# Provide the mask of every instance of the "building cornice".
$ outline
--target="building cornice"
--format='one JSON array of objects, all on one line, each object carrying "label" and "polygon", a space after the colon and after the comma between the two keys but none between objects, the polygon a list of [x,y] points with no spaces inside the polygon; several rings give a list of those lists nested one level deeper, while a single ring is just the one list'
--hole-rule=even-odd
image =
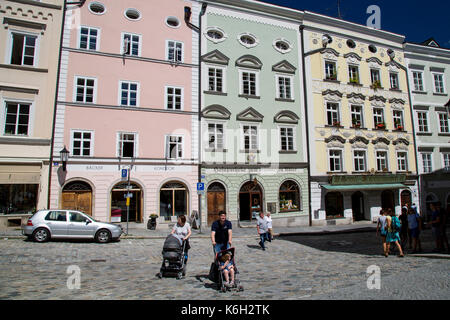
[{"label": "building cornice", "polygon": [[58,5],[51,4],[43,2],[41,2],[30,0],[6,0],[6,1],[18,3],[23,4],[40,7],[47,8],[51,9],[62,10],[62,6]]}]

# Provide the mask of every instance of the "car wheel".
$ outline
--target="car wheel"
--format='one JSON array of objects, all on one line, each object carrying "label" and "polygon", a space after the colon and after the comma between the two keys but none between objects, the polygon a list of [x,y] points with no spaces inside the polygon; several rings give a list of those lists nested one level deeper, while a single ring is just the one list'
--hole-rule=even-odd
[{"label": "car wheel", "polygon": [[32,239],[37,242],[45,242],[49,240],[50,238],[50,234],[47,228],[38,228],[33,232]]},{"label": "car wheel", "polygon": [[102,229],[98,231],[95,237],[96,241],[100,243],[106,243],[110,241],[111,241],[111,234],[108,230],[104,229]]}]

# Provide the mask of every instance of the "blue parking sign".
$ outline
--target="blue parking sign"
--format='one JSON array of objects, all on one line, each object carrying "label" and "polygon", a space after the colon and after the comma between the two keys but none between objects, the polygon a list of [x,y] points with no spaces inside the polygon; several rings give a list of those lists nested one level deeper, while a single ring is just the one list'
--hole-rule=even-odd
[{"label": "blue parking sign", "polygon": [[198,184],[197,182],[197,191],[204,191],[204,183],[199,182]]},{"label": "blue parking sign", "polygon": [[123,178],[127,178],[128,174],[128,169],[122,169],[121,172],[121,177]]}]

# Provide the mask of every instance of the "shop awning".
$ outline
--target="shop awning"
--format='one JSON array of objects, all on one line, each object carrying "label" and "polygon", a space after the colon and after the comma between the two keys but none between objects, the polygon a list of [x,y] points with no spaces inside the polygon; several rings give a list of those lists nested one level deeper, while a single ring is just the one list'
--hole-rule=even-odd
[{"label": "shop awning", "polygon": [[393,183],[391,184],[368,184],[346,185],[322,185],[323,188],[327,190],[334,191],[359,190],[370,190],[391,189],[398,189],[407,187],[403,184],[397,183]]}]

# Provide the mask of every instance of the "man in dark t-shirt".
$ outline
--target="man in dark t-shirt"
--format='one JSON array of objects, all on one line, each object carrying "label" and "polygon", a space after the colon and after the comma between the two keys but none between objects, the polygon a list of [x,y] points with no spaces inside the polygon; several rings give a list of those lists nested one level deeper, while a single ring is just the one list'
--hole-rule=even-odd
[{"label": "man in dark t-shirt", "polygon": [[232,241],[232,223],[228,220],[226,220],[226,213],[223,211],[219,211],[219,220],[214,221],[211,227],[211,238],[214,249],[216,253],[221,252],[219,251],[225,250],[231,247]]}]

